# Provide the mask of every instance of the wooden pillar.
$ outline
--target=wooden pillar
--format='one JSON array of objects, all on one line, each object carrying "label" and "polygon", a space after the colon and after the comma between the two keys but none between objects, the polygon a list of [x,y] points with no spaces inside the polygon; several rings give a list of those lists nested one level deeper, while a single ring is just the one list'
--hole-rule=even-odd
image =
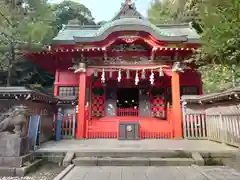
[{"label": "wooden pillar", "polygon": [[182,138],[182,116],[181,112],[180,95],[180,83],[179,72],[173,71],[172,74],[172,78],[171,82],[172,86],[172,103],[173,121],[173,128],[174,138]]},{"label": "wooden pillar", "polygon": [[59,77],[59,73],[58,68],[55,73],[55,77],[54,88],[54,96],[58,96],[59,93],[58,90]]},{"label": "wooden pillar", "polygon": [[85,116],[85,108],[86,90],[87,73],[85,72],[80,72],[79,77],[79,84],[78,101],[78,115],[77,122],[76,137],[77,139],[81,139],[85,138],[85,131],[86,127]]}]

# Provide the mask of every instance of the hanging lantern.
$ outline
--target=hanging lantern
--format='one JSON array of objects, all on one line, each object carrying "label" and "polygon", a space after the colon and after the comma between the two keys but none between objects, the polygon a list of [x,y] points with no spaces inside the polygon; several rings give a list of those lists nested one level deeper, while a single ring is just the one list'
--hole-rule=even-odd
[{"label": "hanging lantern", "polygon": [[119,70],[118,73],[118,79],[117,77],[119,83],[121,80],[121,70]]},{"label": "hanging lantern", "polygon": [[103,83],[105,83],[105,73],[104,69],[102,70],[101,81]]},{"label": "hanging lantern", "polygon": [[94,77],[98,77],[98,71],[94,71]]},{"label": "hanging lantern", "polygon": [[160,67],[159,72],[159,77],[160,77],[164,76],[164,73],[162,67]]},{"label": "hanging lantern", "polygon": [[143,79],[147,78],[146,77],[145,69],[143,69],[141,74],[141,78]]},{"label": "hanging lantern", "polygon": [[151,85],[155,84],[154,83],[154,74],[153,70],[151,70],[150,81]]},{"label": "hanging lantern", "polygon": [[126,72],[126,78],[129,79],[130,79],[130,71],[128,69]]},{"label": "hanging lantern", "polygon": [[113,74],[113,72],[111,70],[109,73],[109,77],[112,78]]},{"label": "hanging lantern", "polygon": [[136,72],[135,81],[135,85],[138,85],[139,82],[138,71]]}]

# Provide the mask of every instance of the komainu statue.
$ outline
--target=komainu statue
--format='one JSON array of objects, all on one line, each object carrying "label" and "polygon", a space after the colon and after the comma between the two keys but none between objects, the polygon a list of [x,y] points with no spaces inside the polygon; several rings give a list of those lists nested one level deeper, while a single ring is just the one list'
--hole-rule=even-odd
[{"label": "komainu statue", "polygon": [[21,138],[22,134],[22,125],[27,121],[26,117],[27,113],[27,107],[25,106],[17,106],[13,108],[12,111],[8,112],[10,113],[10,115],[5,117],[0,120],[0,137],[3,136],[10,134],[15,134],[20,136]]}]

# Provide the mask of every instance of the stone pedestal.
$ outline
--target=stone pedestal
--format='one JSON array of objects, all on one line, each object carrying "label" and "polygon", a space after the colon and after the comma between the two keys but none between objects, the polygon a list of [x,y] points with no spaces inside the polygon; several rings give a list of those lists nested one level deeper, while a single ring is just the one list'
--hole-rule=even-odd
[{"label": "stone pedestal", "polygon": [[25,166],[25,164],[33,162],[35,159],[34,155],[29,153],[29,141],[27,137],[21,137],[17,134],[12,134],[8,132],[3,132],[1,133],[0,134],[0,175],[9,176],[16,176],[16,172],[20,169]]},{"label": "stone pedestal", "polygon": [[19,135],[15,134],[10,134],[6,135],[0,135],[0,157],[16,157],[24,155],[28,153],[29,151],[29,141],[27,137],[19,137]]}]

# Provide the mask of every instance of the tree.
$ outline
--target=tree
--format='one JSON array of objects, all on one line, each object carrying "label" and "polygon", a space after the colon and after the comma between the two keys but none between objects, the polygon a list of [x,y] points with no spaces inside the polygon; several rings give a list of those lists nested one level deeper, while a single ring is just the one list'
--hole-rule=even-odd
[{"label": "tree", "polygon": [[148,17],[149,21],[150,21],[154,24],[163,24],[170,23],[174,21],[174,12],[172,10],[172,5],[170,1],[165,0],[163,1],[156,1],[152,2],[150,8],[148,10]]},{"label": "tree", "polygon": [[209,93],[217,91],[222,91],[230,88],[233,87],[233,84],[237,85],[240,84],[240,73],[237,71],[232,71],[234,70],[230,67],[225,65],[218,64],[208,64],[210,65],[200,67],[199,70],[201,72],[203,81],[203,88],[205,93]]},{"label": "tree", "polygon": [[203,43],[203,48],[202,52],[206,55],[202,58],[205,61],[211,61],[218,64],[221,64],[230,66],[235,65],[240,66],[240,0],[206,0],[203,5],[201,9],[201,13],[202,23],[204,30],[202,37]]},{"label": "tree", "polygon": [[94,25],[95,23],[90,10],[82,4],[76,2],[65,0],[59,4],[53,5],[53,11],[56,16],[56,22],[57,32],[62,29],[62,25],[67,24],[70,20],[74,20],[74,19],[78,20],[79,24],[84,25]]},{"label": "tree", "polygon": [[8,1],[1,1],[0,4],[0,47],[1,67],[3,71],[7,69],[8,73],[7,84],[8,86],[12,84],[12,75],[16,66],[20,61],[24,61],[23,57],[23,53],[27,50],[28,52],[32,48],[41,48],[42,44],[46,42],[53,37],[53,33],[52,24],[54,17],[49,6],[45,0],[10,0]]},{"label": "tree", "polygon": [[148,18],[152,23],[157,24],[164,24],[175,23],[180,22],[180,16],[183,12],[185,6],[186,0],[165,0],[159,1],[161,0],[157,0],[153,1],[148,11]]}]

